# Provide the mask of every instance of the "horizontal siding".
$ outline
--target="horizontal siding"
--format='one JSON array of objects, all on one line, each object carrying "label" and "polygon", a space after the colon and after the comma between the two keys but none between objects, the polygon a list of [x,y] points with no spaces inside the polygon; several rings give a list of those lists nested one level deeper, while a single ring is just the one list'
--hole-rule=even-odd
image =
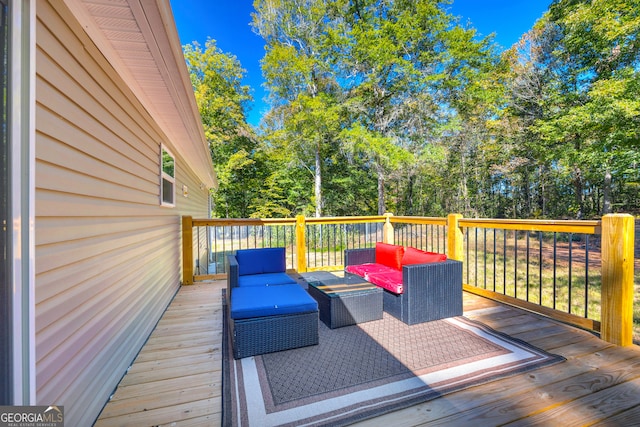
[{"label": "horizontal siding", "polygon": [[[109,145],[103,144],[94,148],[90,154],[83,150],[83,145],[88,141],[95,141],[93,137],[84,133],[78,127],[67,122],[61,122],[57,114],[41,106],[37,111],[42,138],[39,143],[49,148],[50,153],[46,161],[55,163],[61,166],[101,178],[109,182],[113,182],[125,186],[129,186],[132,180],[138,179],[146,182],[150,185],[157,185],[157,160],[151,163],[140,155],[136,159],[132,159],[123,154],[118,147],[114,147],[113,143]],[[126,173],[116,175],[112,174],[104,176],[98,174],[104,174],[106,165],[118,168]]]},{"label": "horizontal siding", "polygon": [[[38,404],[65,405],[65,417],[68,425],[91,425],[179,287],[181,259],[181,216],[207,217],[208,193],[174,147],[129,91],[73,18],[62,2],[37,1],[36,106],[36,265],[36,392]],[[176,208],[160,207],[159,163],[161,143],[169,146],[176,155]],[[183,196],[182,185],[188,187],[188,197]]]},{"label": "horizontal siding", "polygon": [[[47,57],[54,66],[47,69],[47,73],[40,76],[40,81],[72,80],[75,85],[59,87],[64,94],[69,96],[82,110],[87,112],[96,122],[104,126],[101,132],[92,133],[99,141],[108,138],[110,132],[104,132],[105,128],[124,141],[135,139],[141,141],[142,145],[121,145],[117,147],[126,150],[125,154],[141,150],[144,144],[154,150],[155,144],[144,135],[150,133],[155,139],[158,135],[156,126],[148,127],[134,117],[133,113],[146,114],[141,104],[133,105],[129,102],[130,94],[122,90],[116,71],[107,69],[109,65],[103,57],[98,58],[93,54],[97,52],[95,47],[75,38],[65,38],[61,40],[58,36],[68,30],[68,25],[74,26],[76,34],[82,30],[67,11],[62,11],[64,16],[56,16],[50,15],[45,24],[37,28],[38,49],[37,56],[37,67],[41,68],[47,66],[44,61]],[[123,105],[130,106],[131,115],[125,116],[116,113],[122,110]],[[60,117],[73,119],[76,110],[72,109]],[[93,123],[87,123],[84,127],[91,131],[101,130]],[[95,74],[96,66],[101,67],[99,76]],[[94,100],[99,100],[102,109],[95,104]]]},{"label": "horizontal siding", "polygon": [[[200,189],[201,184],[198,178],[192,170],[182,167],[178,167],[176,176],[178,193],[177,197],[180,207],[186,211],[191,212],[197,212],[198,214],[192,216],[199,218],[210,218],[210,213],[206,211],[209,205],[209,193],[207,189]],[[188,197],[182,197],[182,185],[187,183],[188,189]],[[178,166],[184,165],[184,161],[178,156],[177,160]]]},{"label": "horizontal siding", "polygon": [[[188,197],[182,196],[182,184],[186,182],[192,182],[198,180],[194,174],[190,174],[189,171],[183,168],[178,170],[177,178],[179,182],[178,185],[178,198],[183,205],[192,211],[196,211],[197,207],[205,206],[209,206],[209,195],[207,191],[201,191],[198,185],[195,189],[188,185]],[[208,242],[206,233],[207,227],[199,227],[197,233],[193,235],[193,260],[198,263],[199,269],[194,267],[194,274],[208,274]],[[211,215],[207,214],[194,215],[195,218],[207,218]]]},{"label": "horizontal siding", "polygon": [[91,238],[97,238],[114,233],[123,233],[132,232],[160,227],[163,228],[172,224],[176,219],[173,217],[168,217],[160,216],[151,218],[126,216],[109,218],[110,229],[108,234],[103,228],[105,218],[101,216],[91,217],[87,216],[77,217],[55,217],[51,216],[47,217],[41,216],[39,223],[38,232],[36,236],[36,245],[41,246],[52,244],[67,240],[71,241],[80,239]]}]

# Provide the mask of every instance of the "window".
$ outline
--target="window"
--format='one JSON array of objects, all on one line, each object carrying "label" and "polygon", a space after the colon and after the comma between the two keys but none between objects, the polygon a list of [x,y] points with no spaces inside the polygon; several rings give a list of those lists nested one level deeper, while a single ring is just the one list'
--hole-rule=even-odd
[{"label": "window", "polygon": [[165,147],[161,147],[161,205],[166,206],[175,206],[175,158]]}]

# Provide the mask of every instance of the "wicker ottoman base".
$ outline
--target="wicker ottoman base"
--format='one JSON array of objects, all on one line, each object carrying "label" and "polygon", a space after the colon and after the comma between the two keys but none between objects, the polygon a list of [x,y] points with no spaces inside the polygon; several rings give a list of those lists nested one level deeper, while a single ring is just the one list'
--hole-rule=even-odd
[{"label": "wicker ottoman base", "polygon": [[270,316],[246,319],[232,320],[231,324],[233,337],[233,351],[235,359],[318,344],[319,340],[318,329],[318,311],[277,316]]},{"label": "wicker ottoman base", "polygon": [[381,319],[383,315],[383,306],[382,289],[367,283],[356,285],[337,284],[327,285],[317,282],[311,282],[307,292],[318,302],[319,314],[320,319],[331,329],[352,325],[369,321]]}]

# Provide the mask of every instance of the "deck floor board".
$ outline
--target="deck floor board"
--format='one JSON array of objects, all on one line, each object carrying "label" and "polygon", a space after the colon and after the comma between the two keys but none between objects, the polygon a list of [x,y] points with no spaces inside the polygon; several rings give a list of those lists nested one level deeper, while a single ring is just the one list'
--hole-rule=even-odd
[{"label": "deck floor board", "polygon": [[[356,424],[361,427],[385,425],[392,426],[472,426],[477,427],[503,425],[515,426],[546,425],[580,426],[593,424],[598,426],[631,425],[640,419],[640,349],[636,346],[623,348],[606,343],[590,333],[519,309],[510,307],[478,296],[464,293],[465,315],[486,324],[499,331],[565,357],[566,362],[470,388],[433,400]],[[222,419],[222,305],[221,290],[227,285],[223,280],[182,287],[95,424],[99,427],[122,426],[218,426]]]}]

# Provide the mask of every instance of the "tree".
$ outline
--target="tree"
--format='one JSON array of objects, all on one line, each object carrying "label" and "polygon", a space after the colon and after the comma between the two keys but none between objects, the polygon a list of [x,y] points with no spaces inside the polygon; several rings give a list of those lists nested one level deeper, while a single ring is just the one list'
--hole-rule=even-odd
[{"label": "tree", "polygon": [[219,189],[214,195],[214,212],[216,216],[229,217],[248,217],[251,213],[251,207],[260,190],[265,172],[264,162],[258,161],[255,157],[258,141],[252,130],[246,121],[246,110],[251,99],[249,87],[240,84],[245,73],[236,57],[223,53],[216,45],[215,40],[207,39],[204,51],[198,43],[184,45],[183,49],[206,137],[210,145],[213,162],[218,175]]},{"label": "tree", "polygon": [[183,50],[201,117],[204,125],[207,138],[215,149],[221,144],[241,134],[249,135],[250,131],[246,121],[246,111],[252,99],[249,87],[241,84],[245,71],[235,56],[223,53],[217,46],[215,40],[208,38],[204,49],[196,42],[184,46]]},{"label": "tree", "polygon": [[377,178],[378,215],[387,211],[385,191],[388,179],[398,171],[400,166],[406,171],[412,160],[406,146],[411,136],[422,132],[424,122],[433,112],[428,109],[433,106],[433,99],[425,88],[417,58],[421,48],[426,47],[425,39],[431,36],[436,29],[436,25],[430,25],[427,21],[441,19],[442,13],[432,1],[383,3],[376,1],[366,1],[350,2],[344,18],[346,24],[344,42],[338,49],[340,56],[335,59],[335,66],[339,70],[345,95],[348,129],[342,132],[341,139],[348,150],[357,150],[367,158]]},{"label": "tree", "polygon": [[638,47],[638,1],[601,0],[597,1],[556,0],[550,10],[503,58],[508,68],[505,80],[508,95],[506,107],[502,114],[500,139],[503,147],[510,148],[506,161],[500,168],[512,182],[520,177],[522,184],[521,195],[529,192],[533,210],[527,210],[533,215],[560,217],[569,214],[579,218],[609,212],[614,208],[613,198],[628,195],[624,188],[630,180],[638,180],[638,173],[628,173],[637,169],[638,160]]},{"label": "tree", "polygon": [[317,0],[257,0],[253,26],[265,39],[267,46],[263,69],[273,104],[270,132],[285,132],[291,145],[284,147],[302,165],[314,173],[314,195],[316,216],[321,214],[323,206],[323,169],[328,161],[321,154],[331,152],[331,146],[340,146],[349,156],[367,160],[364,164],[377,178],[377,212],[385,213],[388,199],[385,192],[390,180],[407,178],[410,185],[415,181],[406,171],[412,170],[412,157],[418,156],[428,140],[425,135],[435,133],[453,110],[471,112],[471,100],[485,97],[489,86],[479,87],[475,81],[493,60],[487,41],[474,42],[475,32],[456,25],[453,18],[444,11],[442,3],[434,0],[405,1],[343,0],[328,2]]},{"label": "tree", "polygon": [[[640,0],[603,0],[597,1],[557,0],[550,6],[549,21],[559,26],[563,35],[556,54],[564,74],[562,81],[570,84],[559,85],[553,101],[562,108],[547,119],[539,122],[537,128],[540,135],[550,144],[571,143],[572,148],[564,153],[563,160],[572,165],[578,165],[574,170],[575,193],[579,204],[577,214],[578,218],[583,215],[582,184],[590,178],[601,183],[604,197],[602,213],[610,212],[612,201],[608,198],[613,194],[610,185],[621,171],[613,168],[614,154],[620,150],[637,150],[640,146],[640,104],[638,100],[640,85]],[[599,177],[587,176],[588,171],[597,170]],[[567,69],[574,71],[568,75]]]},{"label": "tree", "polygon": [[295,162],[313,173],[314,179],[314,196],[315,216],[321,216],[323,207],[322,184],[323,161],[321,153],[325,145],[333,143],[336,135],[335,116],[335,101],[332,88],[337,88],[331,67],[327,63],[326,51],[331,45],[330,37],[335,21],[326,18],[333,6],[322,0],[256,0],[254,4],[253,27],[265,40],[266,52],[262,65],[267,86],[274,106],[271,132],[285,131],[289,143],[285,148],[295,158]]},{"label": "tree", "polygon": [[566,213],[564,206],[549,203],[551,192],[555,185],[552,171],[554,162],[553,151],[549,146],[541,144],[539,135],[535,129],[536,122],[546,119],[549,115],[553,89],[558,82],[556,59],[553,54],[561,38],[561,33],[557,25],[552,25],[546,18],[542,18],[515,44],[502,55],[502,78],[505,88],[505,106],[495,124],[499,128],[498,139],[503,155],[494,168],[500,181],[516,188],[515,194],[523,208],[520,212],[513,212],[515,216],[534,217],[543,217],[551,213],[548,208],[555,206]]},{"label": "tree", "polygon": [[198,45],[184,47],[221,186],[215,197],[218,216],[289,216],[293,213],[343,215],[391,211],[402,214],[441,215],[452,211],[474,216],[521,217],[585,217],[621,209],[637,209],[640,174],[640,0],[555,0],[550,9],[521,40],[498,59],[490,38],[477,38],[474,28],[461,26],[436,0],[334,0],[256,0],[253,26],[266,40],[266,53],[262,63],[272,108],[263,121],[262,132],[258,137],[244,120],[250,92],[240,84],[244,72],[235,58],[219,51],[211,40],[203,52]]}]

